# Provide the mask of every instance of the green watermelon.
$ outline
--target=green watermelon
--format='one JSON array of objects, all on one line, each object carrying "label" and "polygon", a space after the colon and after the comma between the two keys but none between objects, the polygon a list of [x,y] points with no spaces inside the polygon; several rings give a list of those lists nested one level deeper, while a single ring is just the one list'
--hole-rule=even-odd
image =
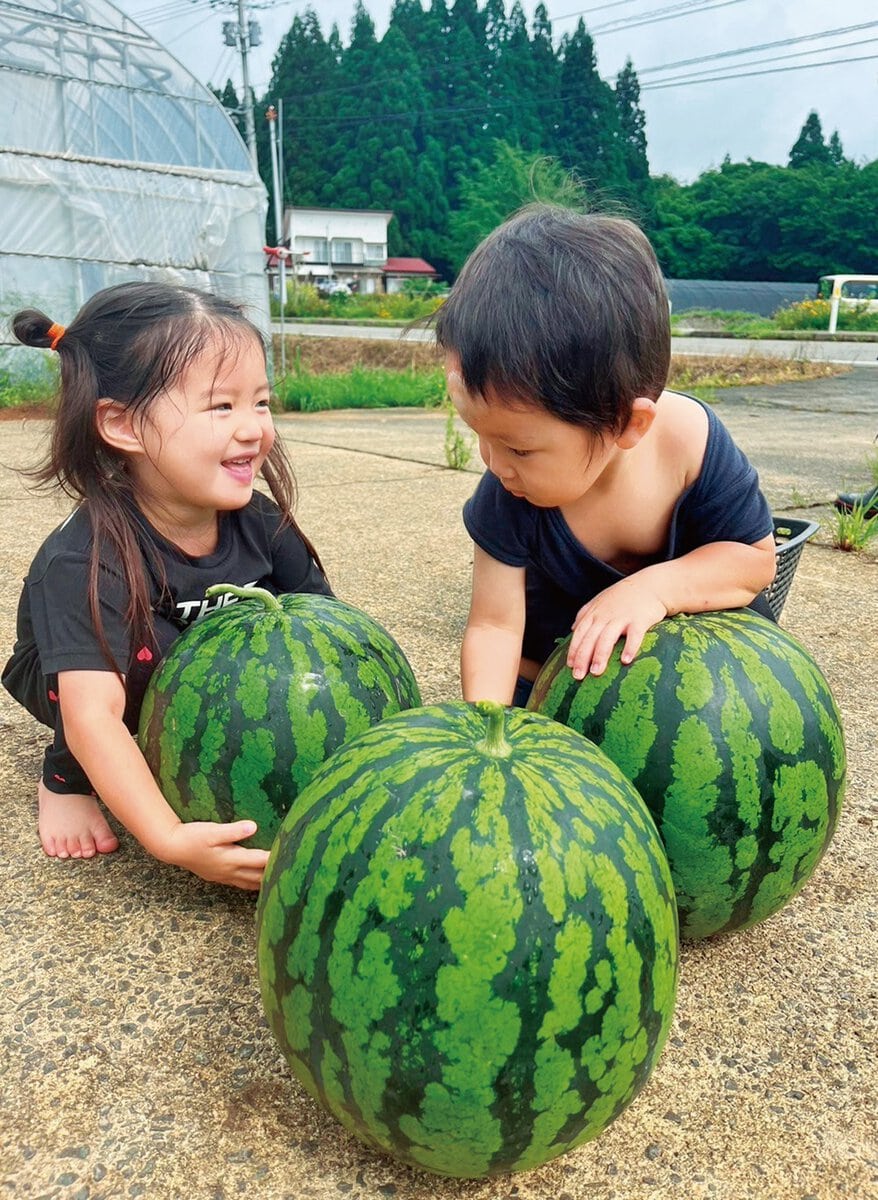
[{"label": "green watermelon", "polygon": [[185,821],[230,821],[247,818],[257,821],[257,833],[244,844],[268,849],[291,802],[321,764],[341,744],[387,716],[420,704],[419,690],[404,653],[385,629],[364,613],[336,599],[322,595],[288,594],[277,597],[260,588],[239,588],[224,584],[208,589],[207,595],[233,594],[241,599],[198,620],[176,641],[149,682],[141,713],[139,739],[145,758],[171,808]]},{"label": "green watermelon", "polygon": [[295,801],[273,847],[257,905],[258,969],[265,1015],[295,1075],[323,1106],[364,1142],[415,1166],[453,1176],[476,1177],[531,1168],[599,1134],[642,1089],[667,1037],[676,990],[678,930],[671,878],[654,822],[627,780],[603,754],[578,735],[541,716],[495,705],[458,702],[411,710],[388,719],[338,750]]},{"label": "green watermelon", "polygon": [[631,780],[652,812],[665,845],[675,885],[683,937],[695,939],[752,925],[778,910],[806,883],[834,833],[844,792],[845,754],[841,720],[827,681],[805,649],[786,630],[746,609],[667,618],[647,633],[637,658],[627,668],[620,663],[620,641],[604,674],[576,682],[566,665],[567,640],[558,646],[537,679],[527,707],[557,719],[597,743]]}]

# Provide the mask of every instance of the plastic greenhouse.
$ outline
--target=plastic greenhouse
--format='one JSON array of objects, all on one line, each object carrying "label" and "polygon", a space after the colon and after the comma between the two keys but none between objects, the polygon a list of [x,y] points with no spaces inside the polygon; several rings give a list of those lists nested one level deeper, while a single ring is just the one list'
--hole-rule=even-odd
[{"label": "plastic greenhouse", "polygon": [[167,279],[212,290],[246,304],[251,318],[267,332],[269,321],[263,249],[267,196],[242,139],[216,98],[141,28],[106,0],[0,0],[0,367],[22,366],[34,353],[15,348],[7,317],[20,307],[35,305],[59,322],[68,322],[86,298],[105,286],[131,279]]}]

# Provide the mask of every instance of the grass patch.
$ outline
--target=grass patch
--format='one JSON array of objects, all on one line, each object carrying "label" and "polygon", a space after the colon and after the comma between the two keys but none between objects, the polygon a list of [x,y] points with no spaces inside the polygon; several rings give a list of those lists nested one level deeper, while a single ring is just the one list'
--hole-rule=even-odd
[{"label": "grass patch", "polygon": [[[756,339],[773,337],[785,334],[803,334],[829,331],[830,301],[820,299],[810,299],[780,309],[769,318],[744,311],[698,308],[685,309],[671,314],[671,326],[673,334],[698,333],[719,333],[734,337]],[[866,304],[840,306],[837,321],[837,332],[866,333],[878,332],[878,314]]]},{"label": "grass patch", "polygon": [[348,371],[326,374],[317,374],[301,368],[277,380],[274,391],[283,410],[291,412],[314,412],[331,410],[406,407],[440,408],[444,402],[446,393],[444,372],[438,367],[431,370],[415,369],[396,370],[355,366]]},{"label": "grass patch", "polygon": [[777,328],[772,319],[744,311],[691,308],[671,315],[671,324],[672,334],[690,330],[723,333],[736,337],[768,337],[777,332]]}]

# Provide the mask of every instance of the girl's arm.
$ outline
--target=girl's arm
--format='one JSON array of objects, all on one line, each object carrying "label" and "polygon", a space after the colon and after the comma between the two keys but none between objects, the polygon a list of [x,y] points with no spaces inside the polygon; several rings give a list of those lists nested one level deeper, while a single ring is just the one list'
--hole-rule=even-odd
[{"label": "girl's arm", "polygon": [[120,678],[109,671],[64,671],[58,674],[58,694],[67,745],[89,778],[102,802],[154,857],[189,870],[207,880],[253,890],[259,888],[268,852],[235,844],[255,832],[255,821],[241,821],[227,824],[196,822],[184,824],[164,799],[135,740],[123,722],[125,690]]},{"label": "girl's arm", "polygon": [[464,700],[494,700],[504,704],[511,704],[519,669],[525,620],[525,569],[501,564],[476,545],[474,551],[471,606],[461,648],[461,671]]},{"label": "girl's arm", "polygon": [[604,590],[579,610],[575,619],[567,663],[576,678],[602,674],[617,641],[624,637],[622,663],[630,663],[639,651],[645,633],[666,616],[738,608],[748,605],[774,578],[776,567],[775,540],[770,535],[751,545],[734,542],[717,542],[704,545],[677,559],[648,566]]}]

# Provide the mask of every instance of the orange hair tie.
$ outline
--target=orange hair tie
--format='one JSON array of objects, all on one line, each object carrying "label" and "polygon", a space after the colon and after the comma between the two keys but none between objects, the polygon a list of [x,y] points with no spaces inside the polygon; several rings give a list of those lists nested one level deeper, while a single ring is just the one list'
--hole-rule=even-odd
[{"label": "orange hair tie", "polygon": [[49,348],[53,351],[56,351],[59,343],[66,333],[65,327],[59,324],[52,323],[46,333],[50,340],[50,344]]}]

